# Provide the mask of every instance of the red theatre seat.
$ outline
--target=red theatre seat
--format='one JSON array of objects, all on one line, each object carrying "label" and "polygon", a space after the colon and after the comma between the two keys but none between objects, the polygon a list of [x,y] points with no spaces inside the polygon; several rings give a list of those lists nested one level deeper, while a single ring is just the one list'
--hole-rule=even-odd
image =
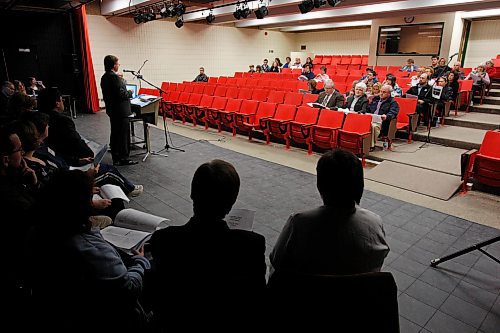
[{"label": "red theatre seat", "polygon": [[205,124],[205,129],[207,130],[209,126],[209,122],[215,125],[217,125],[219,119],[218,118],[218,111],[224,109],[227,103],[228,98],[224,97],[218,97],[218,96],[214,98],[211,106],[207,108],[205,112],[205,116],[203,120]]},{"label": "red theatre seat", "polygon": [[313,144],[321,148],[330,149],[336,147],[337,137],[337,132],[342,126],[344,119],[345,114],[342,112],[324,109],[321,110],[317,124],[312,126],[312,133],[306,140],[308,147],[308,154],[312,154],[312,146]]},{"label": "red theatre seat", "polygon": [[204,119],[206,113],[206,109],[210,107],[212,105],[214,97],[209,95],[203,95],[200,102],[197,106],[193,106],[192,108],[187,111],[189,115],[189,116],[193,121],[193,125],[196,126],[196,121]]},{"label": "red theatre seat", "polygon": [[298,109],[294,120],[287,124],[287,134],[285,137],[286,145],[286,149],[289,149],[290,145],[290,140],[299,143],[305,143],[310,135],[310,131],[311,127],[317,123],[319,113],[319,109],[306,106],[302,106],[298,108]]},{"label": "red theatre seat", "polygon": [[337,147],[350,151],[361,157],[363,166],[365,166],[365,155],[369,152],[371,141],[371,132],[372,114],[364,114],[348,113],[343,126],[338,132]]},{"label": "red theatre seat", "polygon": [[249,140],[252,140],[253,132],[255,130],[260,130],[260,119],[265,118],[273,117],[275,113],[276,109],[276,103],[260,102],[258,107],[256,113],[252,115],[247,115],[237,114],[235,118],[233,135],[237,134],[236,133],[236,129],[239,129],[243,131],[248,132]]},{"label": "red theatre seat", "polygon": [[270,137],[284,138],[287,132],[287,124],[291,121],[295,119],[297,109],[295,105],[279,104],[274,117],[270,118],[264,118],[260,120],[260,126],[264,131],[266,138],[266,144],[270,144]]},{"label": "red theatre seat", "polygon": [[462,169],[462,176],[463,180],[462,193],[467,192],[467,183],[471,177],[473,180],[491,187],[500,188],[500,130],[490,130],[486,132],[479,150],[472,150],[463,154],[462,157],[462,164],[465,168]]},{"label": "red theatre seat", "polygon": [[287,92],[285,96],[284,104],[293,105],[297,106],[297,107],[301,105],[303,97],[303,93]]},{"label": "red theatre seat", "polygon": [[418,120],[418,114],[416,113],[417,99],[413,98],[408,98],[395,97],[395,100],[398,104],[400,108],[397,118],[395,129],[393,129],[394,135],[389,128],[389,139],[392,140],[395,136],[395,132],[399,130],[406,130],[408,134],[408,144],[412,143],[412,134],[415,130],[417,126]]}]

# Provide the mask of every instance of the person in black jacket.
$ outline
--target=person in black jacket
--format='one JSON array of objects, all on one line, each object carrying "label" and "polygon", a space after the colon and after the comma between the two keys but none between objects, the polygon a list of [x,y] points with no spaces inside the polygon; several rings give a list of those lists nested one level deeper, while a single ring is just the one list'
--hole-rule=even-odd
[{"label": "person in black jacket", "polygon": [[378,136],[387,137],[388,133],[389,127],[391,120],[397,118],[399,111],[399,106],[398,104],[391,95],[392,91],[392,87],[389,85],[383,85],[380,91],[380,95],[374,97],[368,108],[368,113],[376,114],[381,116],[382,123],[372,122],[372,142],[371,147],[374,148],[376,140]]},{"label": "person in black jacket", "polygon": [[452,88],[448,85],[448,80],[445,75],[436,80],[436,85],[442,87],[442,89],[441,94],[439,99],[435,100],[436,106],[436,116],[439,117],[443,117],[444,115],[446,102],[451,101],[453,98],[453,92]]},{"label": "person in black jacket", "polygon": [[116,56],[108,55],[104,59],[105,73],[101,78],[101,87],[106,108],[106,112],[110,119],[111,129],[111,134],[110,143],[113,162],[116,165],[128,165],[137,164],[138,162],[129,159],[130,139],[130,116],[132,115],[130,102],[131,94],[126,88],[125,81],[117,75],[118,70],[120,65]]},{"label": "person in black jacket", "polygon": [[430,89],[431,91],[431,87],[428,83],[428,73],[422,73],[419,78],[419,83],[415,86],[411,87],[406,94],[410,94],[418,97],[416,112],[419,114],[419,117],[426,125],[429,120],[429,115],[431,107],[430,103],[432,99]]},{"label": "person in black jacket", "polygon": [[368,104],[368,99],[365,93],[366,93],[367,85],[362,82],[355,84],[354,95],[348,96],[346,103],[342,107],[351,111],[362,113],[366,113]]}]

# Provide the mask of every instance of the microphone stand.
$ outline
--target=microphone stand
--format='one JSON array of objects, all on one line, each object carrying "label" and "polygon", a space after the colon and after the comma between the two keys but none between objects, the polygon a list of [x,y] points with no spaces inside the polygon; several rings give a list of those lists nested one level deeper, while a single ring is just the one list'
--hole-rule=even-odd
[{"label": "microphone stand", "polygon": [[[163,156],[168,157],[169,156],[165,154],[161,154],[161,152],[166,150],[173,149],[181,152],[185,152],[185,150],[171,146],[168,142],[168,138],[170,135],[168,132],[166,120],[166,115],[164,111],[162,115],[164,128],[165,146],[161,150],[157,151],[148,151],[146,155],[143,160],[144,162],[150,154]],[[139,80],[139,82],[143,81],[152,87],[158,90],[162,99],[162,94],[166,94],[167,92],[150,82],[146,80],[140,72],[142,68],[147,61],[146,60],[136,74],[135,70],[129,72]]]},{"label": "microphone stand", "polygon": [[[426,140],[419,148],[419,149],[430,143],[430,137],[431,127],[432,121],[434,117],[436,105],[436,101],[432,100],[432,106],[430,106],[428,114],[429,120],[428,118],[427,131],[427,136]],[[444,66],[439,69],[439,73],[436,78],[436,79],[424,97],[426,100],[430,91],[432,97],[432,91],[437,82],[443,73],[444,68],[448,67],[449,69],[449,65],[452,59],[456,54],[453,54],[449,59],[448,63]]]}]

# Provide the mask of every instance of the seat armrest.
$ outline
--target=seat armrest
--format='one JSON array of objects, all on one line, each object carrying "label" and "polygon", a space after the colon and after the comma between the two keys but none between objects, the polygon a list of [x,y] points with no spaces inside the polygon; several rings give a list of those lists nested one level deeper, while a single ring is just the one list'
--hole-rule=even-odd
[{"label": "seat armrest", "polygon": [[478,150],[474,149],[468,151],[463,153],[461,156],[461,179],[464,180],[464,176],[466,173],[471,171],[475,157],[478,153]]}]

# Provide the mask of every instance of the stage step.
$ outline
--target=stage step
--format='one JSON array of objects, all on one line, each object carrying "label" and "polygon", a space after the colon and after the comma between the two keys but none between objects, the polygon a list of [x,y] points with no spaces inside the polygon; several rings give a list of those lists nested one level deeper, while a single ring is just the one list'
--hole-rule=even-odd
[{"label": "stage step", "polygon": [[492,82],[491,85],[491,89],[500,89],[500,82]]},{"label": "stage step", "polygon": [[457,116],[454,115],[454,111],[450,111],[450,116],[445,118],[445,125],[471,128],[485,130],[492,130],[500,128],[500,114],[494,114],[474,112],[464,113],[466,112],[458,112]]},{"label": "stage step", "polygon": [[[487,130],[456,126],[442,126],[438,128],[431,128],[430,137],[430,142],[456,148],[465,149],[478,149],[484,137],[486,131]],[[420,141],[426,141],[427,137],[427,129],[421,125],[413,136],[414,139]]]},{"label": "stage step", "polygon": [[479,105],[477,104],[472,107],[469,109],[473,112],[487,113],[494,114],[500,114],[500,105],[487,104]]},{"label": "stage step", "polygon": [[498,105],[500,105],[500,97],[494,96],[485,96],[483,99],[483,104]]},{"label": "stage step", "polygon": [[491,88],[489,92],[489,96],[496,97],[500,97],[500,88]]}]

